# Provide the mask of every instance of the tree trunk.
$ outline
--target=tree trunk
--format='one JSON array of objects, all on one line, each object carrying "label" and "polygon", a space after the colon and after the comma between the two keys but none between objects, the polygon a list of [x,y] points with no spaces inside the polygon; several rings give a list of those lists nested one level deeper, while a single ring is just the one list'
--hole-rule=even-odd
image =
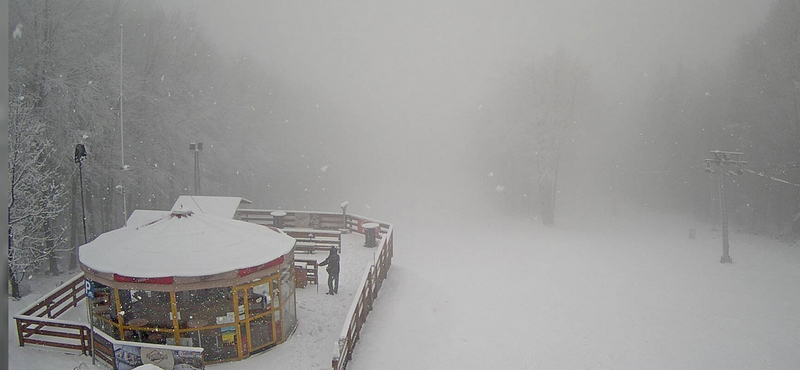
[{"label": "tree trunk", "polygon": [[554,194],[555,190],[554,177],[545,176],[540,179],[539,184],[540,212],[544,226],[554,226],[555,208],[555,196]]},{"label": "tree trunk", "polygon": [[109,178],[109,184],[104,192],[104,196],[101,205],[102,228],[102,232],[113,230],[115,227],[115,220],[113,217],[113,209],[114,187],[113,178]]},{"label": "tree trunk", "polygon": [[796,191],[796,205],[794,208],[794,215],[791,232],[795,235],[800,235],[800,187]]},{"label": "tree trunk", "polygon": [[60,274],[58,266],[58,259],[56,254],[55,241],[53,237],[52,226],[52,221],[47,221],[46,225],[45,234],[45,247],[48,254],[49,272],[51,276],[56,276]]},{"label": "tree trunk", "polygon": [[[97,229],[95,221],[96,219],[94,209],[94,198],[91,194],[96,193],[93,191],[86,191],[89,190],[93,190],[94,187],[92,183],[84,184],[84,197],[86,217],[85,221],[87,226],[87,240],[84,241],[85,244],[94,239]],[[83,212],[80,216],[83,217]]]},{"label": "tree trunk", "polygon": [[73,270],[77,268],[77,251],[80,244],[78,240],[79,236],[79,230],[82,226],[79,221],[78,214],[80,214],[80,210],[77,203],[80,196],[78,193],[77,185],[78,179],[76,178],[72,183],[70,192],[71,196],[71,202],[69,212],[70,243],[69,248],[69,270]]},{"label": "tree trunk", "polygon": [[11,296],[14,300],[18,300],[21,299],[21,295],[19,285],[19,283],[13,274],[11,266],[9,264],[8,269],[8,278],[10,283],[11,289]]},{"label": "tree trunk", "polygon": [[[10,215],[9,217],[8,238],[8,278],[11,288],[11,297],[15,300],[19,300],[21,297],[19,283],[16,278],[12,268],[13,259],[14,253],[13,234],[13,230],[10,224]],[[10,209],[9,210],[9,215],[11,214]]]},{"label": "tree trunk", "polygon": [[71,184],[70,195],[71,193],[71,204],[69,214],[70,237],[69,270],[75,270],[78,266],[78,247],[83,244],[82,235],[82,211],[79,199],[80,199],[79,179],[76,175]]}]

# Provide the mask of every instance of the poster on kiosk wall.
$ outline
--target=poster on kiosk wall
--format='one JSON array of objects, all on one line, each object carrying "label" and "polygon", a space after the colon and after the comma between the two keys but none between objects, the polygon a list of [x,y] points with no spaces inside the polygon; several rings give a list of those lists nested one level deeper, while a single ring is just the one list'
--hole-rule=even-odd
[{"label": "poster on kiosk wall", "polygon": [[114,345],[116,369],[121,370],[134,370],[138,367],[147,364],[153,365],[166,370],[205,370],[204,363],[202,359],[202,352],[178,350],[166,347],[165,348],[143,347],[128,345]]}]

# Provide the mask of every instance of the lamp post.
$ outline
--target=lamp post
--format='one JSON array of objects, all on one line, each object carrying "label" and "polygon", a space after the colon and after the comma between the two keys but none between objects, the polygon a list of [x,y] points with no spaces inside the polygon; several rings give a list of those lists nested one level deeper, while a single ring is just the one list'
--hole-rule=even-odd
[{"label": "lamp post", "polygon": [[200,186],[199,173],[200,168],[199,161],[199,153],[202,152],[203,147],[203,143],[201,142],[196,143],[192,142],[189,146],[190,150],[194,151],[194,195],[199,195]]},{"label": "lamp post", "polygon": [[340,208],[342,209],[343,221],[342,228],[339,230],[343,233],[349,233],[349,229],[347,225],[347,222],[346,209],[349,204],[349,201],[345,201],[340,204]]},{"label": "lamp post", "polygon": [[83,190],[82,171],[82,164],[83,160],[87,157],[87,152],[84,144],[78,143],[75,148],[74,160],[77,165],[78,163],[79,169],[80,192],[81,198],[82,220],[83,229],[84,243],[88,242],[86,227],[86,222],[85,207]]},{"label": "lamp post", "polygon": [[[82,175],[82,162],[87,156],[87,152],[84,144],[78,143],[75,148],[74,157],[75,162],[79,167],[79,172],[80,190],[81,198],[82,220],[84,240],[84,244],[88,242],[86,227],[86,219]],[[93,365],[96,364],[96,359],[94,345],[94,332],[93,319],[91,305],[87,304],[87,310],[90,327],[90,345],[92,356],[92,361]],[[87,297],[90,297],[91,292],[89,289],[89,282],[87,281],[86,291]]]},{"label": "lamp post", "polygon": [[710,172],[714,172],[710,165],[715,165],[716,170],[719,174],[718,187],[719,191],[720,215],[722,230],[722,244],[723,250],[720,263],[732,263],[732,259],[729,254],[728,231],[728,223],[725,205],[724,178],[726,171],[722,170],[724,166],[732,165],[737,167],[736,170],[728,171],[729,174],[738,175],[743,173],[742,167],[747,163],[737,159],[744,153],[736,152],[730,152],[715,150],[710,152],[712,155],[712,159],[705,159],[706,165],[705,171]]}]

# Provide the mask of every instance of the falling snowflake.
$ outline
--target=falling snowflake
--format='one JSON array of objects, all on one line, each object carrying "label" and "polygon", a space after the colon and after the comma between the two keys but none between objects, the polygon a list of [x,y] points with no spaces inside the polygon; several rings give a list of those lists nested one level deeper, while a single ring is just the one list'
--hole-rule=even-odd
[{"label": "falling snowflake", "polygon": [[319,169],[324,173],[325,172],[326,172],[329,166],[328,165],[324,165],[324,166]]}]

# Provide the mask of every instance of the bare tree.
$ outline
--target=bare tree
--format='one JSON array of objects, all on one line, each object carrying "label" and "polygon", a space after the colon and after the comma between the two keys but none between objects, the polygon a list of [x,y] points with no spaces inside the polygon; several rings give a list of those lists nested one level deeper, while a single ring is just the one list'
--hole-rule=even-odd
[{"label": "bare tree", "polygon": [[66,190],[58,180],[58,168],[51,163],[54,150],[52,143],[44,137],[45,125],[31,114],[33,110],[33,102],[26,101],[23,95],[9,101],[9,182],[8,225],[9,229],[8,252],[8,276],[12,291],[12,298],[19,299],[21,295],[19,284],[27,273],[47,260],[64,246],[60,243],[60,233],[53,232],[52,224],[64,209]]}]

